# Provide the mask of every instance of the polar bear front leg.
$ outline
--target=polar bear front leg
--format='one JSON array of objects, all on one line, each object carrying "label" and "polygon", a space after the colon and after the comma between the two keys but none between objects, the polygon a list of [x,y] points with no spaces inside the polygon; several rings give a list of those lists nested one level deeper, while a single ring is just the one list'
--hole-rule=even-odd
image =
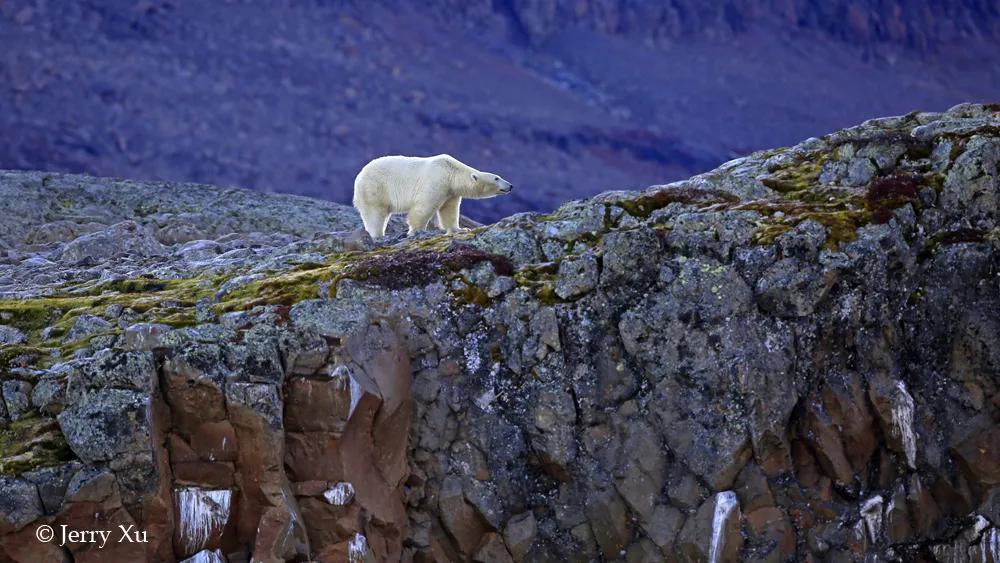
[{"label": "polar bear front leg", "polygon": [[412,236],[417,232],[426,229],[428,223],[432,217],[437,211],[434,207],[425,205],[420,205],[411,208],[407,214],[406,220],[409,227],[408,236]]},{"label": "polar bear front leg", "polygon": [[439,215],[442,228],[449,234],[465,230],[460,227],[460,212],[461,196],[455,196],[445,201],[439,211]]}]

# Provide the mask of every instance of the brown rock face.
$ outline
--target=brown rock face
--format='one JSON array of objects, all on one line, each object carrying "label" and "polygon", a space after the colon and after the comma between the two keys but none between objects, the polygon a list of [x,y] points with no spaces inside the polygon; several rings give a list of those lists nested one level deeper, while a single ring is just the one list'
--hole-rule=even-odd
[{"label": "brown rock face", "polygon": [[[283,366],[275,340],[257,334],[262,343],[239,350],[195,342],[157,351],[157,377],[151,400],[131,431],[145,433],[147,449],[109,460],[107,470],[73,465],[52,507],[43,506],[35,489],[23,481],[12,481],[8,493],[24,490],[22,501],[35,503],[17,519],[0,527],[4,561],[60,560],[64,552],[57,544],[38,542],[34,532],[42,523],[74,530],[113,530],[115,536],[101,546],[85,539],[65,544],[74,561],[171,561],[217,554],[236,562],[251,552],[255,561],[315,560],[320,561],[383,561],[400,559],[407,527],[402,491],[409,472],[406,453],[411,419],[410,366],[399,340],[387,323],[369,325],[361,323],[350,328],[356,332],[323,345],[322,363],[312,354],[289,355],[290,364]],[[119,526],[147,532],[147,542],[117,541]],[[276,354],[266,362],[227,361],[226,354],[252,356],[271,349]],[[480,546],[478,535],[468,553],[499,553],[503,543]]]},{"label": "brown rock face", "polygon": [[314,553],[333,554],[339,545],[360,533],[366,538],[368,548],[378,560],[398,559],[401,553],[407,518],[403,507],[402,489],[407,473],[406,447],[411,415],[409,362],[394,333],[386,326],[373,326],[346,339],[342,347],[331,351],[331,364],[310,375],[294,375],[285,382],[286,395],[297,407],[296,415],[286,409],[285,422],[287,446],[284,462],[292,482]]}]

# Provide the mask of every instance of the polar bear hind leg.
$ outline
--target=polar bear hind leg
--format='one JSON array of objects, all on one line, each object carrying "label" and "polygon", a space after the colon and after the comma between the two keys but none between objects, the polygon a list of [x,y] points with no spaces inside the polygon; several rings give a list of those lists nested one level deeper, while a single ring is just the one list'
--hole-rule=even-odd
[{"label": "polar bear hind leg", "polygon": [[390,214],[387,209],[376,207],[366,207],[359,210],[365,229],[373,239],[379,238],[384,236]]}]

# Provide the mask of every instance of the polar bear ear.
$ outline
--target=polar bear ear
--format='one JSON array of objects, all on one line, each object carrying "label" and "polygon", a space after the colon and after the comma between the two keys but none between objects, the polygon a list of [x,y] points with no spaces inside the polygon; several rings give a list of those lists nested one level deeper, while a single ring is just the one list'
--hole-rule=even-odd
[{"label": "polar bear ear", "polygon": [[476,173],[471,173],[471,178],[474,182],[478,181],[478,177]]}]

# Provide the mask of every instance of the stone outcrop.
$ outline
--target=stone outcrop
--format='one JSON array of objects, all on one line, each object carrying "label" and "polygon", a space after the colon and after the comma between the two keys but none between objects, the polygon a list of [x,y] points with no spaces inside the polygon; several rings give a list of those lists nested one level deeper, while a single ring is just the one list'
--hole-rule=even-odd
[{"label": "stone outcrop", "polygon": [[[298,216],[315,212],[307,200],[267,199],[254,208],[281,210],[281,224],[230,214],[229,234],[192,222],[187,241],[170,238],[146,216],[93,213],[82,219],[51,209],[4,233],[0,271],[3,396],[0,440],[0,560],[390,561],[996,561],[1000,550],[1000,324],[995,313],[1000,305],[1000,107],[964,105],[945,112],[879,119],[786,149],[756,153],[684,182],[568,203],[550,215],[524,214],[454,237],[430,235],[373,242],[355,232],[347,210],[332,210],[326,226]],[[41,524],[78,530],[134,528],[147,532],[147,542],[44,543],[34,535]],[[89,207],[102,210],[102,180],[5,172],[0,194],[61,186],[88,186]],[[132,198],[152,189],[169,204],[165,187],[128,183]]]}]

